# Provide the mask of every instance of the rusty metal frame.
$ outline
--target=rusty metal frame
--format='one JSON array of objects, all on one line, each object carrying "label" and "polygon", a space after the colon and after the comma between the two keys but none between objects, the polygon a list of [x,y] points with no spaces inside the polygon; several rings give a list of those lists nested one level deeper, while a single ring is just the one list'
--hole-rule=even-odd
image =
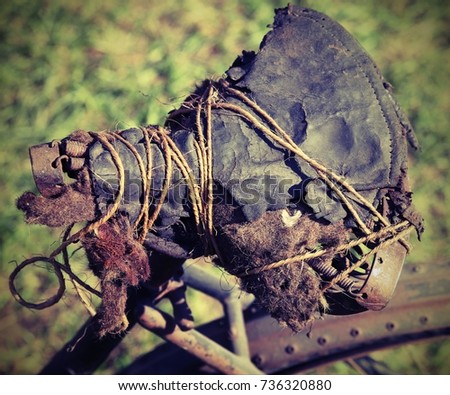
[{"label": "rusty metal frame", "polygon": [[249,358],[250,354],[243,312],[254,300],[253,296],[245,293],[237,286],[223,287],[220,276],[216,271],[208,270],[198,265],[186,263],[184,266],[184,272],[183,279],[187,285],[208,295],[220,301],[223,306],[225,316],[228,322],[229,335],[233,352],[238,355]]},{"label": "rusty metal frame", "polygon": [[182,331],[176,324],[173,318],[167,314],[149,306],[143,306],[139,321],[142,326],[168,341],[187,351],[192,355],[200,359],[210,366],[225,374],[263,374],[263,372],[254,366],[247,356],[240,356],[233,353],[194,329],[187,331]]},{"label": "rusty metal frame", "polygon": [[[337,360],[352,358],[383,348],[389,348],[416,340],[433,338],[437,336],[450,336],[450,263],[433,263],[419,265],[405,265],[394,295],[388,306],[381,311],[366,312],[348,316],[325,316],[322,320],[316,321],[309,331],[296,334],[285,328],[281,328],[275,321],[253,304],[247,308],[248,303],[237,288],[228,291],[221,286],[220,276],[192,269],[191,264],[187,269],[186,281],[196,288],[201,288],[210,295],[215,296],[224,303],[225,317],[201,326],[192,331],[184,332],[177,329],[171,317],[157,311],[154,307],[136,306],[129,312],[130,327],[138,323],[164,338],[166,342],[143,355],[118,373],[123,374],[190,374],[213,373],[296,373]],[[96,317],[86,322],[77,333],[48,363],[42,370],[40,374],[89,374],[94,372],[124,337],[108,335],[98,340]],[[240,303],[245,310],[243,319],[234,306]],[[249,357],[245,350],[247,341]],[[231,305],[226,304],[230,298]]]},{"label": "rusty metal frame", "polygon": [[140,325],[166,340],[187,351],[221,373],[230,374],[264,374],[250,361],[250,352],[243,311],[253,300],[253,297],[243,297],[243,292],[236,287],[225,288],[221,286],[221,280],[218,274],[210,270],[205,269],[188,261],[184,266],[184,272],[183,279],[186,284],[216,299],[222,303],[224,311],[224,315],[228,325],[228,333],[232,351],[205,336],[196,330],[182,331],[176,324],[174,319],[167,314],[149,305],[140,305],[138,308],[140,312],[138,321]]},{"label": "rusty metal frame", "polygon": [[[371,351],[387,348],[421,339],[442,336],[450,336],[450,263],[420,265],[405,265],[395,294],[389,305],[383,311],[371,311],[348,316],[326,316],[314,324],[309,331],[296,334],[285,328],[281,328],[274,320],[255,307],[251,307],[245,312],[246,332],[248,336],[251,362],[264,373],[296,373],[334,361],[363,355]],[[189,354],[196,345],[185,348],[187,352],[180,353],[182,344],[175,341],[176,346],[165,344],[143,356],[121,372],[125,374],[185,374],[200,373],[214,365],[200,357]],[[225,318],[197,328],[208,338],[208,349],[213,351],[218,359],[224,353],[220,348],[232,344],[227,334],[227,319]],[[216,368],[215,372],[225,372],[220,368]]]}]

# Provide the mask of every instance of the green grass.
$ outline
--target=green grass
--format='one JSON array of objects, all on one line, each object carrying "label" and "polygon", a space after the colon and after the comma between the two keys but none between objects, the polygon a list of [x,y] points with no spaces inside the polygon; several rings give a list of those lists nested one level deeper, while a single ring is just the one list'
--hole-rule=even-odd
[{"label": "green grass", "polygon": [[[78,128],[93,130],[121,128],[163,121],[165,114],[177,105],[204,78],[219,77],[243,49],[256,50],[272,19],[273,9],[286,5],[281,1],[238,0],[94,1],[13,1],[0,3],[0,121],[1,125],[0,186],[0,272],[2,280],[0,296],[0,373],[35,373],[67,341],[87,315],[70,290],[59,305],[42,311],[32,311],[19,306],[9,294],[6,282],[15,262],[33,255],[49,253],[60,236],[60,231],[25,225],[21,215],[15,208],[15,200],[24,190],[34,190],[27,152],[29,146],[61,137]],[[448,210],[450,198],[449,165],[450,144],[449,129],[450,97],[448,65],[450,61],[448,22],[450,10],[445,1],[381,0],[364,1],[325,0],[320,2],[303,2],[338,20],[359,39],[394,86],[398,100],[414,125],[423,151],[411,157],[411,174],[415,204],[426,220],[426,232],[421,243],[414,242],[414,252],[407,258],[410,263],[427,264],[450,259],[450,216]],[[419,364],[426,373],[450,373],[450,364],[441,356],[450,351],[449,343],[443,343],[432,354],[429,347],[413,349],[414,359],[395,352],[382,357],[394,360],[398,372],[415,373]],[[111,372],[124,365],[156,342],[155,337],[136,328],[100,371]],[[21,279],[34,291],[46,294],[56,286],[55,280],[44,277],[45,271],[29,271]],[[338,364],[330,371],[346,373],[346,369]],[[80,267],[85,263],[79,258]]]}]

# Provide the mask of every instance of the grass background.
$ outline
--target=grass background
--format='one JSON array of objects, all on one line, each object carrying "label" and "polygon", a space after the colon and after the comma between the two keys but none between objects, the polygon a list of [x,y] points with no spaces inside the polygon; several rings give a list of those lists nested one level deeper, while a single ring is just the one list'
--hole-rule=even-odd
[{"label": "grass background", "polygon": [[[273,17],[273,9],[287,5],[285,1],[251,0],[189,0],[73,1],[12,0],[0,4],[0,204],[0,372],[8,374],[36,373],[43,365],[73,334],[87,314],[70,289],[58,305],[43,311],[31,311],[17,304],[8,292],[7,279],[15,264],[32,255],[50,253],[62,231],[25,225],[21,215],[15,208],[15,199],[26,190],[34,190],[27,150],[29,146],[64,137],[74,129],[96,130],[122,128],[151,123],[161,123],[168,111],[176,107],[198,82],[205,78],[219,78],[243,49],[256,50]],[[450,138],[449,133],[450,95],[449,82],[450,2],[435,0],[373,0],[365,1],[325,0],[321,1],[291,1],[292,4],[306,5],[326,13],[340,22],[361,42],[393,85],[399,102],[412,121],[422,148],[420,154],[411,157],[411,175],[416,206],[426,219],[426,232],[421,243],[416,243],[407,263],[426,264],[450,260],[449,169]],[[429,345],[409,346],[397,351],[377,353],[376,357],[385,361],[398,373],[450,373],[450,342],[444,341]],[[98,372],[110,373],[132,361],[136,356],[152,347],[157,340],[149,333],[136,327]],[[28,270],[18,281],[25,286],[25,296],[39,299],[55,290],[55,280],[44,270]],[[351,373],[350,368],[339,362],[321,373]],[[193,304],[197,317],[207,320],[206,307],[200,302]],[[80,256],[75,262],[81,269],[85,263]],[[94,281],[89,273],[85,273],[86,279]]]}]

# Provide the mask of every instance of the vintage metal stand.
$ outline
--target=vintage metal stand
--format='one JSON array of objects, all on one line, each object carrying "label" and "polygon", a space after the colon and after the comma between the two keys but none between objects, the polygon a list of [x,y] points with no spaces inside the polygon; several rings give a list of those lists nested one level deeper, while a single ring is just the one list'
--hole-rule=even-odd
[{"label": "vintage metal stand", "polygon": [[[164,339],[166,343],[148,352],[118,373],[123,374],[261,374],[298,373],[334,361],[364,355],[372,351],[418,340],[450,335],[450,263],[436,263],[419,266],[413,265],[405,266],[393,299],[384,310],[376,312],[371,311],[347,316],[327,316],[315,322],[309,330],[296,334],[280,326],[256,306],[237,288],[224,289],[219,274],[210,272],[194,265],[186,265],[185,281],[190,286],[218,299],[224,305],[224,317],[190,331],[183,332],[176,326],[172,317],[140,301],[135,301],[134,314],[129,314],[132,324],[138,323]],[[120,341],[121,337],[107,336],[99,341],[95,334],[95,318],[84,325],[73,339],[42,370],[41,374],[92,374]],[[371,372],[376,366],[365,366],[364,371]]]}]

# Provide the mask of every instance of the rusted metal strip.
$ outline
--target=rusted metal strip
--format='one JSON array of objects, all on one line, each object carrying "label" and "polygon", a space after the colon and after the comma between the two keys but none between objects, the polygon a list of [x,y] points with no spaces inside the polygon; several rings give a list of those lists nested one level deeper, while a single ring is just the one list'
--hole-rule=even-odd
[{"label": "rusted metal strip", "polygon": [[325,316],[323,320],[316,321],[307,333],[303,332],[293,336],[289,330],[276,328],[274,320],[266,316],[250,319],[247,325],[247,331],[252,334],[250,341],[253,359],[258,367],[268,373],[302,370],[357,354],[364,353],[417,339],[450,334],[450,264],[434,264],[416,266],[406,264],[393,298],[387,307],[381,311],[370,311],[350,316]]},{"label": "rusted metal strip", "polygon": [[407,252],[405,247],[399,241],[397,243],[385,246],[376,254],[372,268],[365,284],[359,291],[356,299],[359,305],[371,310],[381,310],[388,304],[392,297],[396,288],[400,276]]}]

